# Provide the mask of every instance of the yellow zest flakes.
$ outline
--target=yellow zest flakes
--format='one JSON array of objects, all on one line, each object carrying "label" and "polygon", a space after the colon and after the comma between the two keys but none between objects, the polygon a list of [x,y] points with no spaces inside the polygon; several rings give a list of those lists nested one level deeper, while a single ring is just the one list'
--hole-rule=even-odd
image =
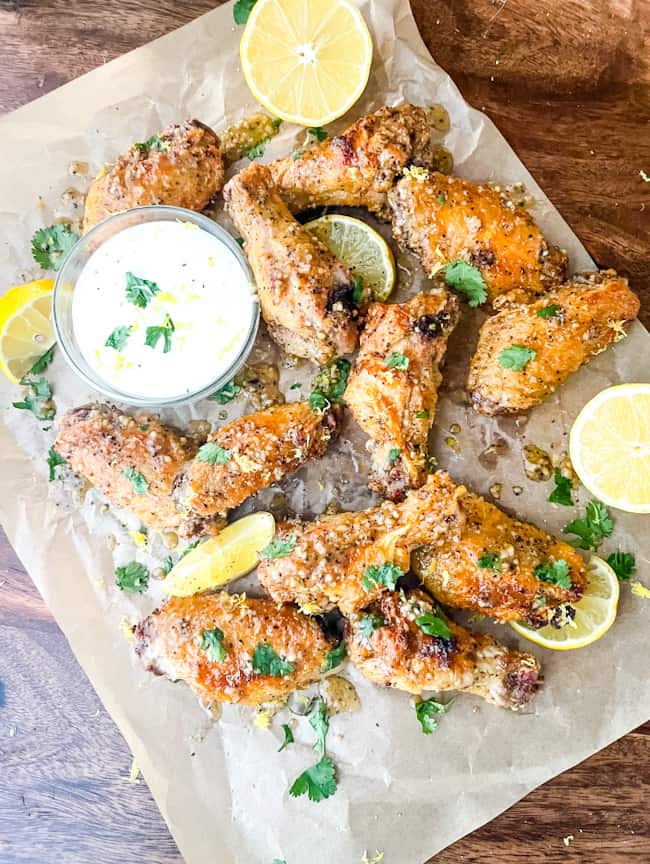
[{"label": "yellow zest flakes", "polygon": [[255,712],[253,719],[253,724],[257,727],[263,729],[269,728],[271,724],[272,716],[273,716],[270,710],[266,709],[262,709]]},{"label": "yellow zest flakes", "polygon": [[369,857],[368,851],[366,849],[361,860],[363,864],[379,864],[383,861],[384,857],[384,852],[377,850],[375,850],[374,856]]},{"label": "yellow zest flakes", "polygon": [[245,592],[239,594],[234,594],[230,595],[231,604],[231,608],[234,609],[240,607],[246,606],[247,602],[247,597]]},{"label": "yellow zest flakes", "polygon": [[147,539],[146,534],[141,531],[130,531],[129,533],[134,543],[139,547],[145,547]]},{"label": "yellow zest flakes", "polygon": [[615,341],[617,342],[626,337],[627,333],[624,328],[625,320],[610,320],[607,324],[608,328],[613,330],[615,334]]},{"label": "yellow zest flakes", "polygon": [[245,454],[240,454],[232,453],[232,459],[244,473],[250,473],[259,470],[263,467]]},{"label": "yellow zest flakes", "polygon": [[122,354],[117,354],[115,362],[115,371],[119,371],[124,368],[126,361],[126,357]]},{"label": "yellow zest flakes", "polygon": [[300,610],[303,614],[310,615],[315,615],[320,614],[321,610],[319,605],[315,603],[307,603],[300,606]]},{"label": "yellow zest flakes", "polygon": [[215,266],[215,261],[214,257],[212,255],[208,256],[207,262],[209,267],[212,268]]},{"label": "yellow zest flakes", "polygon": [[140,770],[135,759],[133,757],[128,779],[130,784],[134,784],[139,783]]},{"label": "yellow zest flakes", "polygon": [[111,163],[104,163],[102,167],[95,177],[95,180],[99,180],[107,174],[109,170],[112,166]]},{"label": "yellow zest flakes", "polygon": [[630,583],[632,593],[636,595],[645,599],[650,599],[650,589],[649,589],[639,581],[635,581]]},{"label": "yellow zest flakes", "polygon": [[178,303],[178,299],[175,295],[168,291],[161,291],[154,297],[155,301],[174,304]]},{"label": "yellow zest flakes", "polygon": [[446,266],[448,262],[445,256],[441,250],[439,246],[435,246],[434,253],[439,260],[431,269],[428,274],[430,278],[434,278],[437,274],[441,270]]},{"label": "yellow zest flakes", "polygon": [[122,617],[120,623],[120,627],[122,631],[124,637],[128,642],[132,642],[136,639],[132,629],[133,625],[126,617]]},{"label": "yellow zest flakes", "polygon": [[420,166],[410,166],[403,168],[403,176],[409,176],[420,183],[429,179],[429,173],[427,169]]}]

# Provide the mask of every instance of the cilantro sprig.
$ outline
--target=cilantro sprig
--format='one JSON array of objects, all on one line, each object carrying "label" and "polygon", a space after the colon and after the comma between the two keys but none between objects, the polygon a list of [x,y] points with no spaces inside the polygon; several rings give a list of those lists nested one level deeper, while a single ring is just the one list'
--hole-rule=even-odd
[{"label": "cilantro sprig", "polygon": [[200,447],[197,456],[199,461],[212,466],[217,465],[223,466],[230,461],[232,454],[230,450],[226,449],[215,443],[211,442],[207,442]]},{"label": "cilantro sprig", "polygon": [[28,390],[24,395],[22,401],[16,402],[12,402],[12,406],[19,410],[27,410],[32,412],[37,419],[42,420],[51,420],[55,416],[56,410],[51,398],[52,392],[49,382],[44,378],[32,378],[29,374],[20,380],[20,384]]},{"label": "cilantro sprig", "polygon": [[59,270],[65,257],[79,239],[79,235],[66,224],[56,224],[45,228],[37,229],[32,238],[31,249],[34,260],[45,270]]},{"label": "cilantro sprig", "polygon": [[57,453],[53,446],[51,446],[48,451],[47,461],[49,472],[48,478],[50,483],[56,479],[56,468],[63,465],[67,465],[67,460],[65,459]]},{"label": "cilantro sprig", "polygon": [[323,673],[329,672],[341,665],[347,657],[347,652],[345,643],[343,640],[334,648],[329,651],[326,657],[326,661],[323,669]]},{"label": "cilantro sprig", "polygon": [[202,632],[199,645],[200,649],[206,651],[208,659],[212,662],[222,662],[227,656],[227,651],[224,644],[225,634],[218,626],[211,629],[207,629]]},{"label": "cilantro sprig", "polygon": [[149,155],[152,150],[156,150],[162,152],[170,151],[171,147],[170,142],[162,138],[157,134],[151,136],[143,142],[137,142],[133,144],[134,148],[145,155]]},{"label": "cilantro sprig", "polygon": [[478,559],[478,567],[482,569],[489,569],[496,573],[500,573],[502,570],[502,563],[499,554],[495,552],[486,552]]},{"label": "cilantro sprig", "polygon": [[259,552],[260,559],[274,559],[289,556],[295,547],[298,535],[292,534],[281,537],[276,537]]},{"label": "cilantro sprig", "polygon": [[359,621],[358,627],[363,639],[369,640],[375,630],[385,626],[386,622],[383,616],[377,613],[370,613],[363,616]]},{"label": "cilantro sprig", "polygon": [[116,584],[119,589],[128,593],[142,593],[147,590],[150,576],[148,568],[144,565],[134,561],[125,566],[115,568],[115,574]]},{"label": "cilantro sprig", "polygon": [[389,368],[396,369],[402,371],[407,370],[409,366],[409,358],[401,352],[393,352],[385,359],[385,365]]},{"label": "cilantro sprig", "polygon": [[629,553],[619,550],[608,555],[607,562],[614,571],[619,581],[628,581],[636,570],[636,563],[635,556],[631,553]]},{"label": "cilantro sprig", "polygon": [[171,337],[175,330],[175,326],[169,314],[167,314],[162,325],[149,326],[146,328],[145,345],[155,349],[161,337],[163,338],[163,353],[167,353],[171,350],[172,344]]},{"label": "cilantro sprig", "polygon": [[571,479],[563,475],[561,471],[556,468],[554,472],[554,478],[555,486],[547,500],[552,503],[556,503],[565,506],[573,506],[572,490],[573,486]]},{"label": "cilantro sprig", "polygon": [[555,561],[545,561],[536,566],[534,570],[534,576],[539,581],[554,584],[565,589],[570,589],[572,586],[569,564],[563,559],[558,559]]},{"label": "cilantro sprig", "polygon": [[446,283],[454,290],[465,295],[468,300],[468,305],[473,308],[482,305],[487,300],[487,286],[480,270],[467,262],[459,259],[448,264],[445,269],[444,274]]},{"label": "cilantro sprig", "polygon": [[233,381],[230,381],[210,396],[211,399],[222,405],[226,404],[235,399],[241,392],[242,388]]},{"label": "cilantro sprig", "polygon": [[312,389],[309,399],[311,411],[326,411],[334,404],[339,404],[343,401],[343,397],[346,388],[352,363],[344,358],[337,358],[319,372],[312,382]]},{"label": "cilantro sprig", "polygon": [[535,359],[537,355],[537,351],[520,344],[514,344],[509,347],[502,350],[498,357],[498,362],[501,367],[515,371],[523,371],[530,362]]},{"label": "cilantro sprig", "polygon": [[397,580],[405,574],[399,567],[390,562],[385,562],[380,565],[370,565],[365,569],[362,581],[362,586],[365,592],[369,593],[375,588],[382,586],[386,587],[390,590],[394,590]]},{"label": "cilantro sprig", "polygon": [[452,637],[451,631],[446,622],[442,617],[432,612],[428,612],[419,616],[415,619],[415,623],[421,631],[427,635],[439,637],[447,641],[451,641]]},{"label": "cilantro sprig", "polygon": [[309,127],[307,130],[310,136],[314,138],[319,142],[324,141],[328,136],[328,132],[322,127]]},{"label": "cilantro sprig", "polygon": [[125,294],[127,301],[142,309],[146,308],[156,294],[160,292],[160,288],[156,282],[139,277],[130,271],[126,272],[126,283]]},{"label": "cilantro sprig", "polygon": [[329,721],[327,705],[321,698],[317,703],[309,719],[310,724],[316,735],[314,749],[319,757],[319,761],[301,774],[294,782],[288,792],[293,797],[298,797],[306,794],[311,801],[318,802],[330,797],[337,791],[336,768],[332,760],[326,756],[326,738],[329,728]]},{"label": "cilantro sprig", "polygon": [[252,670],[258,674],[273,677],[283,677],[292,673],[295,669],[294,664],[280,657],[270,645],[266,643],[259,643],[255,649],[252,660]]},{"label": "cilantro sprig", "polygon": [[559,316],[563,308],[558,304],[551,304],[537,310],[536,315],[544,319],[548,319],[556,317],[560,317]]},{"label": "cilantro sprig", "polygon": [[129,466],[121,472],[131,482],[133,490],[136,495],[143,495],[148,491],[149,485],[145,477],[141,473],[136,471],[133,467]]},{"label": "cilantro sprig", "polygon": [[432,734],[438,725],[438,720],[440,715],[448,711],[453,703],[451,701],[447,703],[441,703],[432,698],[426,700],[422,700],[416,704],[415,709],[417,719],[420,723],[423,734]]},{"label": "cilantro sprig", "polygon": [[51,364],[56,346],[53,345],[37,359],[25,377],[42,374],[49,366]]},{"label": "cilantro sprig", "polygon": [[584,550],[596,550],[602,541],[611,535],[613,530],[613,522],[606,507],[600,501],[592,500],[586,506],[585,516],[574,520],[567,524],[561,531],[565,534],[575,534],[575,538],[568,541],[571,545]]},{"label": "cilantro sprig", "polygon": [[125,325],[119,325],[109,335],[104,343],[105,347],[109,347],[119,352],[124,349],[128,341],[130,334],[130,327]]}]

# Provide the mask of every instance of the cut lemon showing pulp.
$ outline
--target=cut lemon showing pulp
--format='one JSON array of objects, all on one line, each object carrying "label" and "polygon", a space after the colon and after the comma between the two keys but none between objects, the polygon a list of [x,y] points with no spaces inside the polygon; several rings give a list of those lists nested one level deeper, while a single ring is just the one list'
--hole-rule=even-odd
[{"label": "cut lemon showing pulp", "polygon": [[596,556],[592,556],[588,565],[589,582],[583,598],[576,604],[571,604],[576,613],[573,619],[567,616],[567,623],[559,629],[549,625],[539,629],[530,628],[520,622],[510,622],[513,629],[523,637],[541,646],[555,650],[570,650],[584,647],[593,643],[603,636],[615,620],[619,595],[619,582],[612,568],[603,560]]},{"label": "cut lemon showing pulp", "polygon": [[372,41],[361,12],[348,0],[257,0],[249,17],[240,45],[240,56],[244,77],[255,98],[272,113],[281,119],[306,126],[322,126],[341,116],[359,99],[368,81],[372,57]]},{"label": "cut lemon showing pulp", "polygon": [[51,296],[54,285],[53,279],[43,279],[10,288],[0,299],[0,368],[15,385],[31,368],[37,359],[49,349],[54,342],[51,318]]},{"label": "cut lemon showing pulp", "polygon": [[344,215],[333,214],[324,216],[307,223],[306,227],[316,235],[330,250],[335,256],[349,267],[354,276],[360,277],[363,297],[366,301],[383,302],[388,298],[394,288],[396,276],[394,257],[388,245],[379,234],[363,221]]},{"label": "cut lemon showing pulp", "polygon": [[180,560],[161,583],[164,590],[172,596],[188,596],[201,592],[219,588],[253,570],[259,562],[259,553],[273,538],[275,531],[275,520],[270,512],[258,512],[242,518],[228,526],[218,535],[201,544]]},{"label": "cut lemon showing pulp", "polygon": [[650,513],[650,383],[630,383],[611,387],[602,391],[586,404],[575,421],[570,433],[570,456],[574,468],[584,486],[596,497],[608,506],[630,512]]}]

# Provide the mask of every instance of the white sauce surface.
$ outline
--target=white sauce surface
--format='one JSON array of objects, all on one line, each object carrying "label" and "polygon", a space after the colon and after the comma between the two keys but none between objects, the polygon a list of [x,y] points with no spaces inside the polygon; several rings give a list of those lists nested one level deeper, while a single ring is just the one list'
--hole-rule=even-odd
[{"label": "white sauce surface", "polygon": [[[248,336],[255,311],[253,289],[234,254],[217,238],[190,222],[160,221],[128,227],[108,240],[90,256],[76,283],[72,305],[73,328],[82,355],[99,377],[126,394],[143,397],[172,399],[201,390],[226,373],[240,354]],[[159,289],[143,309],[126,299],[127,272],[156,284]],[[164,325],[167,315],[173,323],[170,351],[164,353],[164,338],[160,338],[155,349],[145,344],[147,327]],[[115,328],[129,326],[128,340],[122,350],[105,346],[106,341]]]}]

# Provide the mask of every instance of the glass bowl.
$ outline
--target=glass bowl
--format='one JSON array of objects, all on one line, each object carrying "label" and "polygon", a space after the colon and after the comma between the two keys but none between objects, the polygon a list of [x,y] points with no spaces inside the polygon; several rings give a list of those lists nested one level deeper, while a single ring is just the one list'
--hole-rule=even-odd
[{"label": "glass bowl", "polygon": [[[254,344],[259,324],[259,305],[250,268],[241,248],[231,235],[216,222],[201,214],[182,208],[164,205],[152,205],[130,209],[108,217],[82,236],[69,253],[57,275],[52,300],[52,319],[56,339],[67,362],[80,378],[93,388],[112,400],[137,406],[158,408],[183,404],[204,398],[230,381],[244,363]],[[72,309],[75,286],[81,272],[91,256],[102,244],[126,228],[148,222],[172,221],[189,222],[201,228],[221,242],[236,260],[246,281],[251,287],[251,319],[250,328],[240,351],[227,370],[199,390],[174,397],[148,397],[121,390],[100,376],[87,362],[81,351],[74,333]]]}]

